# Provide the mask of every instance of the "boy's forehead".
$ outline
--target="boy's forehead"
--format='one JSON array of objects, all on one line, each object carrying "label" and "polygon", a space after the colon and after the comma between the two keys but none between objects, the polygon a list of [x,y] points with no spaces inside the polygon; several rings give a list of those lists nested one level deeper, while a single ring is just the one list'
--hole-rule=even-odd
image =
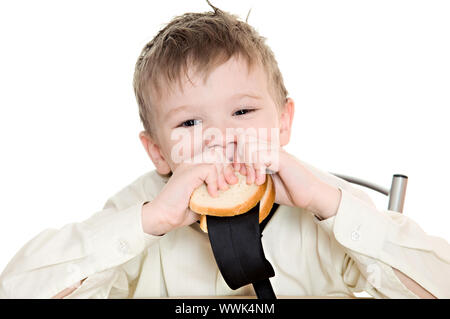
[{"label": "boy's forehead", "polygon": [[159,112],[163,119],[171,110],[181,105],[195,105],[200,106],[203,104],[227,102],[229,100],[234,99],[248,95],[263,98],[268,96],[267,78],[263,68],[257,62],[249,68],[245,60],[232,57],[226,62],[213,69],[206,77],[204,75],[194,73],[195,68],[188,68],[188,74],[191,81],[183,75],[181,79],[180,85],[174,85],[171,90],[163,93],[159,101]]}]

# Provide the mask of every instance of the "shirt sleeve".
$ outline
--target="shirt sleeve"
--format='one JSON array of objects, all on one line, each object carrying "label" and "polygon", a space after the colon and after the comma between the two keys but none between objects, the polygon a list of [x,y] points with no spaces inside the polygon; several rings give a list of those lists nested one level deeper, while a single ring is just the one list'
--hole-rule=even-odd
[{"label": "shirt sleeve", "polygon": [[[141,213],[143,204],[149,200],[141,199],[125,208],[114,205],[114,199],[121,198],[116,196],[108,201],[103,210],[96,213],[90,218],[80,223],[71,223],[59,229],[49,229],[42,232],[28,242],[13,258],[0,276],[0,298],[50,298],[65,289],[84,279],[83,284],[70,295],[88,298],[128,297],[128,276],[120,266],[135,259],[142,258],[144,249],[158,241],[163,236],[155,236],[147,234],[143,231]],[[135,268],[140,267],[137,261]]]},{"label": "shirt sleeve", "polygon": [[393,268],[397,269],[415,281],[432,294],[438,298],[450,298],[450,246],[444,239],[428,235],[412,220],[407,216],[397,212],[388,210],[378,210],[365,193],[358,190],[354,192],[343,187],[338,186],[342,196],[336,215],[325,220],[313,219],[321,228],[344,247],[346,254],[342,272],[343,279],[349,288],[355,292],[364,290],[376,298],[419,298],[408,289],[404,285],[394,273]]}]

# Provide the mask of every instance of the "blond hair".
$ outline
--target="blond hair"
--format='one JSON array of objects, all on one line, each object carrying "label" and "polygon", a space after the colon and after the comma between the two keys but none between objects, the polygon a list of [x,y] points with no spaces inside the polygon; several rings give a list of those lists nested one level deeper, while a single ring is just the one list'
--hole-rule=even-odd
[{"label": "blond hair", "polygon": [[244,58],[250,71],[255,62],[263,67],[268,79],[268,86],[272,97],[279,108],[285,104],[288,93],[284,85],[283,79],[273,52],[265,43],[265,38],[259,35],[256,30],[245,21],[240,21],[237,16],[223,11],[213,6],[207,1],[214,11],[199,13],[187,13],[176,17],[162,29],[156,35],[143,49],[137,61],[134,74],[133,85],[139,109],[139,115],[145,130],[150,136],[154,137],[152,109],[157,102],[164,90],[169,90],[173,88],[173,84],[177,83],[181,89],[182,73],[190,80],[187,72],[189,66],[194,66],[196,73],[204,74],[204,80],[214,68],[224,63],[234,56],[240,56]]}]

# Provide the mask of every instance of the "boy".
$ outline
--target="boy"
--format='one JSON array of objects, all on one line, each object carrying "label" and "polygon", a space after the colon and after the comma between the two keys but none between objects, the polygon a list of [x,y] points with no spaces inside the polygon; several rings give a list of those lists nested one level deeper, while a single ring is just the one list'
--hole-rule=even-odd
[{"label": "boy", "polygon": [[[289,141],[295,103],[288,96],[274,55],[254,29],[235,17],[212,6],[213,12],[185,14],[174,19],[144,48],[136,65],[134,84],[141,119],[145,129],[139,136],[156,169],[143,175],[108,200],[103,209],[84,222],[69,224],[59,230],[46,230],[27,243],[10,262],[0,277],[0,298],[139,298],[172,296],[255,295],[251,284],[232,291],[225,283],[214,260],[207,235],[199,229],[198,216],[188,208],[189,196],[195,188],[205,183],[212,197],[236,182],[236,170],[245,175],[248,183],[262,184],[265,180],[266,169],[271,169],[276,191],[275,203],[281,204],[265,229],[262,239],[266,256],[274,268],[276,276],[270,279],[277,296],[349,296],[364,290],[376,298],[450,298],[450,247],[444,240],[427,235],[409,218],[393,211],[378,211],[368,196],[345,181],[303,162],[282,149]],[[189,154],[176,159],[178,146],[172,137],[177,134],[191,138],[201,123],[201,129],[215,129],[224,135],[227,129],[269,128],[277,132],[276,138],[259,138],[267,144],[258,144],[275,150],[276,158],[255,156],[257,162],[241,161],[241,154],[257,155],[262,149],[254,149],[237,133],[196,143],[187,142]],[[206,154],[217,156],[224,154],[227,160],[197,163],[188,160]]]}]

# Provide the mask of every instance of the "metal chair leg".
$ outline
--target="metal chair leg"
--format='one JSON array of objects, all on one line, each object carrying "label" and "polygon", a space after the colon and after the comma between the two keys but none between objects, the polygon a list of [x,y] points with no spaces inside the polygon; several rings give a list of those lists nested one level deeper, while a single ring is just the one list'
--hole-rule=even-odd
[{"label": "metal chair leg", "polygon": [[395,211],[402,213],[406,194],[407,183],[408,181],[408,177],[404,175],[398,174],[394,174],[393,177],[391,186],[389,194],[389,199],[388,210]]}]

